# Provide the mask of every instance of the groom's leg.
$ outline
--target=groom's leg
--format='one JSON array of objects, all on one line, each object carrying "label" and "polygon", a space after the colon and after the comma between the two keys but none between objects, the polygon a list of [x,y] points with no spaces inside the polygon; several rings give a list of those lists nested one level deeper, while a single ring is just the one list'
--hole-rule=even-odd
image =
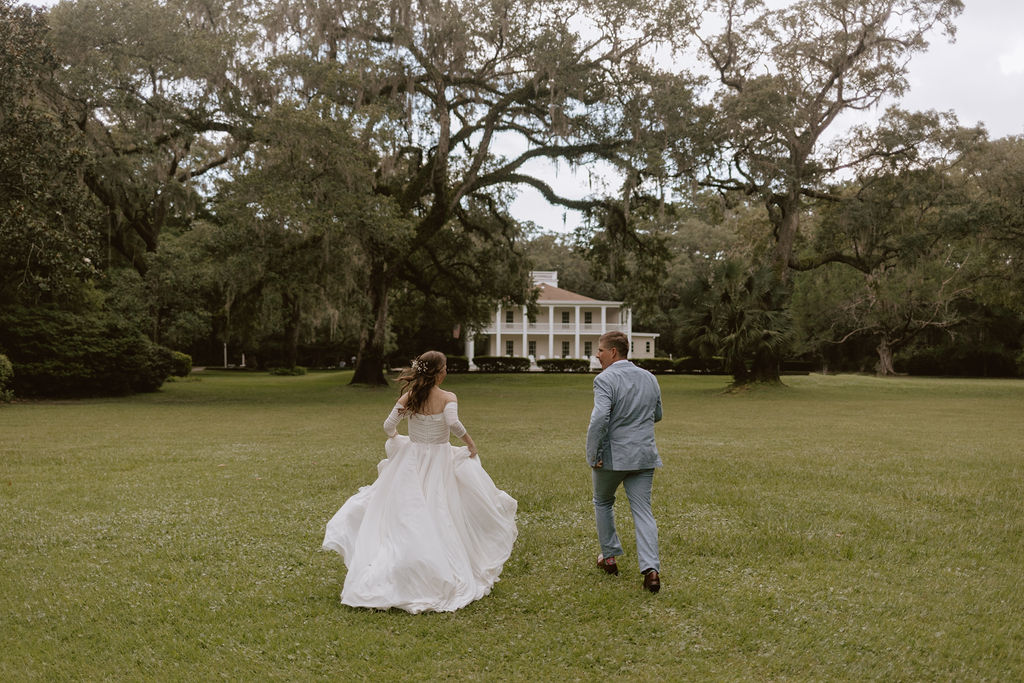
[{"label": "groom's leg", "polygon": [[593,497],[597,530],[602,555],[606,558],[622,555],[623,551],[615,528],[614,512],[615,492],[625,473],[600,469],[592,469],[593,477]]},{"label": "groom's leg", "polygon": [[658,537],[657,525],[652,512],[651,499],[654,469],[649,469],[630,473],[623,481],[623,486],[629,500],[631,513],[633,518],[637,542],[638,568],[642,571],[654,569],[660,572]]}]

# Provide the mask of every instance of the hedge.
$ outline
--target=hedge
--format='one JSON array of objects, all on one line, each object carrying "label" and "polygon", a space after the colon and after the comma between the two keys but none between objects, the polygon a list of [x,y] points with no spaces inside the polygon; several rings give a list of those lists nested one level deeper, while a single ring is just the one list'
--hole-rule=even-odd
[{"label": "hedge", "polygon": [[721,357],[704,358],[695,356],[690,357],[683,357],[674,361],[674,371],[678,374],[729,374],[724,370]]},{"label": "hedge", "polygon": [[306,375],[308,371],[306,367],[297,365],[292,367],[277,367],[269,369],[269,374],[275,376],[302,376]]},{"label": "hedge", "polygon": [[557,373],[582,373],[589,372],[590,368],[590,361],[587,359],[573,358],[550,358],[537,360],[537,364],[544,372]]},{"label": "hedge", "polygon": [[964,347],[936,347],[921,349],[904,354],[896,361],[897,370],[906,372],[911,375],[924,376],[1008,377],[1019,376],[1020,372],[1017,359],[1011,351],[1000,348],[984,348],[968,349]]},{"label": "hedge", "polygon": [[120,395],[157,390],[170,375],[174,361],[170,350],[154,344],[120,318],[104,312],[78,314],[49,307],[22,308],[18,307],[0,312],[0,345],[5,349],[14,369],[13,389],[18,396],[77,396]]},{"label": "hedge", "polygon": [[447,371],[450,373],[464,373],[469,371],[469,359],[465,356],[455,356],[449,355],[447,358]]},{"label": "hedge", "polygon": [[781,364],[781,373],[792,375],[806,375],[818,370],[819,365],[815,361],[801,360],[784,360]]},{"label": "hedge", "polygon": [[530,359],[523,357],[497,356],[481,356],[474,358],[474,362],[481,372],[525,372],[530,370]]},{"label": "hedge", "polygon": [[13,392],[12,388],[14,372],[12,364],[5,354],[0,354],[0,402],[9,402],[13,397]]},{"label": "hedge", "polygon": [[676,362],[672,359],[663,357],[655,358],[640,358],[632,359],[632,362],[639,367],[655,374],[663,374],[674,371]]},{"label": "hedge", "polygon": [[190,355],[176,351],[172,351],[173,366],[171,374],[176,377],[186,377],[192,372],[192,358]]}]

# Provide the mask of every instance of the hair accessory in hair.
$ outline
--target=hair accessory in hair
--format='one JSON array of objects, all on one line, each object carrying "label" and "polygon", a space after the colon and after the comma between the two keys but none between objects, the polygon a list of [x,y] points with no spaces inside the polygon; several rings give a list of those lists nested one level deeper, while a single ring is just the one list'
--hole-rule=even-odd
[{"label": "hair accessory in hair", "polygon": [[417,359],[412,361],[411,367],[414,372],[418,374],[425,374],[427,369],[426,364],[422,361]]}]

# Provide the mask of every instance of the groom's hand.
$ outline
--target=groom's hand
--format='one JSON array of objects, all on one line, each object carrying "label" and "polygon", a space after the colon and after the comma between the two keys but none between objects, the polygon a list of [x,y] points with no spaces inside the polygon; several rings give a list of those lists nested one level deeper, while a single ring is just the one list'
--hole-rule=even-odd
[{"label": "groom's hand", "polygon": [[603,460],[598,460],[592,467],[595,469],[599,469],[603,467]]}]

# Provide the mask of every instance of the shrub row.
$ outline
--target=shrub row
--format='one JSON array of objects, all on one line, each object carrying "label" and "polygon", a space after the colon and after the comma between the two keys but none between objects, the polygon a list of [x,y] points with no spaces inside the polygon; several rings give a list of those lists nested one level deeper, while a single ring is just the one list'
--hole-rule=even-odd
[{"label": "shrub row", "polygon": [[447,371],[450,373],[464,373],[469,371],[469,359],[465,356],[453,356],[449,355],[447,358]]},{"label": "shrub row", "polygon": [[[720,357],[705,358],[695,357],[687,357],[676,359],[659,357],[655,358],[637,358],[631,359],[634,364],[655,374],[675,373],[680,374],[729,374],[725,369]],[[524,372],[529,370],[530,364],[528,358],[516,357],[481,356],[473,359],[481,372]],[[545,373],[585,373],[590,371],[590,363],[589,359],[569,358],[538,359],[537,364]],[[785,361],[782,368],[783,372],[796,373],[805,373],[813,371],[813,363],[801,361]],[[453,370],[453,358],[466,358],[462,357],[448,357],[449,372],[462,372],[466,370]]]},{"label": "shrub row", "polygon": [[480,372],[525,372],[530,370],[530,359],[523,357],[497,356],[480,356],[473,359]]},{"label": "shrub row", "polygon": [[632,359],[632,362],[639,367],[655,374],[663,374],[675,371],[676,361],[672,359],[663,357],[656,357],[654,358],[640,358]]},{"label": "shrub row", "polygon": [[589,372],[590,368],[590,362],[588,359],[570,358],[549,358],[537,360],[537,365],[542,368],[544,372],[561,373],[582,373]]},{"label": "shrub row", "polygon": [[156,345],[121,319],[103,312],[94,312],[84,315],[47,307],[25,308],[19,307],[0,311],[0,343],[13,365],[13,391],[20,396],[69,396],[122,395],[131,393],[156,391],[170,375],[174,367],[174,359],[169,349]]},{"label": "shrub row", "polygon": [[937,347],[918,350],[897,361],[897,370],[904,371],[911,375],[936,376],[1001,377],[1012,377],[1019,376],[1024,367],[1021,367],[1011,351],[997,348],[980,348],[970,349],[961,347],[947,348]]},{"label": "shrub row", "polygon": [[[723,370],[721,358],[704,359],[692,357],[678,359],[662,358],[647,358],[631,359],[635,364],[656,374],[663,374],[673,372],[680,374],[728,374]],[[530,359],[522,357],[494,356],[480,356],[473,359],[480,372],[527,372],[530,367]],[[571,358],[551,358],[538,360],[537,365],[546,373],[585,373],[590,371],[590,363],[589,359]],[[452,357],[448,357],[449,372],[463,370],[452,370]]]},{"label": "shrub row", "polygon": [[657,358],[639,358],[631,359],[634,364],[655,374],[675,373],[680,374],[728,374],[724,369],[721,357],[708,358],[692,357],[686,357],[675,359],[659,357]]},{"label": "shrub row", "polygon": [[[632,359],[635,364],[656,374],[674,373],[679,374],[730,374],[725,368],[721,357],[704,358],[698,357],[685,357],[680,359],[660,358],[648,358]],[[781,371],[786,374],[806,374],[815,370],[815,364],[808,361],[787,361],[782,362]]]},{"label": "shrub row", "polygon": [[276,376],[302,376],[307,374],[307,367],[297,365],[293,367],[277,367],[269,369],[269,374]]},{"label": "shrub row", "polygon": [[13,397],[13,391],[12,387],[13,381],[13,367],[6,355],[0,354],[0,402],[9,402]]},{"label": "shrub row", "polygon": [[173,365],[171,375],[175,377],[186,377],[191,373],[193,364],[191,355],[176,351],[171,352]]}]

